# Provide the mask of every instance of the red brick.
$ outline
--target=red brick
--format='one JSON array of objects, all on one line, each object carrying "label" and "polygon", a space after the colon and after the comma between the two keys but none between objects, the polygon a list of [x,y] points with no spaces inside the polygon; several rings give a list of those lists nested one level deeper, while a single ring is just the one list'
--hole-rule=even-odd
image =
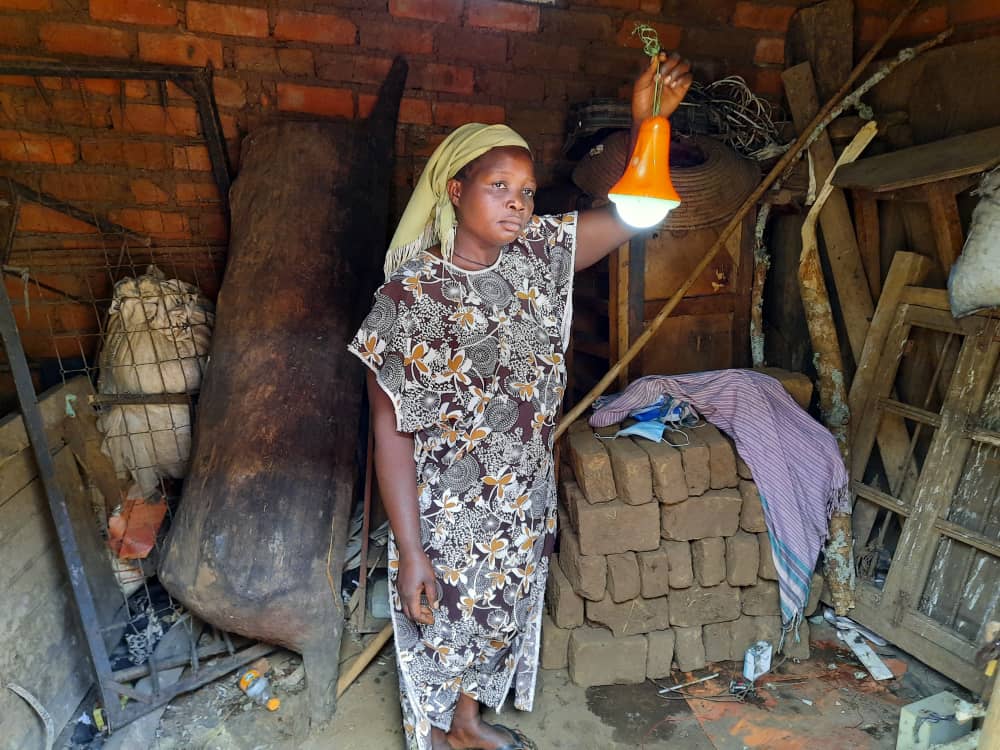
[{"label": "red brick", "polygon": [[544,22],[542,29],[550,37],[568,40],[603,39],[610,40],[614,34],[614,27],[611,19],[608,15],[597,12],[577,12],[551,9],[546,11]]},{"label": "red brick", "polygon": [[0,25],[0,46],[7,47],[30,47],[37,44],[37,35],[32,24],[27,17],[7,16]]},{"label": "red brick", "polygon": [[776,64],[780,65],[784,63],[785,51],[785,42],[783,38],[773,37],[764,37],[757,41],[754,54],[754,62],[757,64]]},{"label": "red brick", "polygon": [[98,231],[96,227],[49,208],[34,203],[24,202],[20,208],[17,227],[19,231],[30,232],[52,232],[77,234],[82,233],[92,234]]},{"label": "red brick", "polygon": [[80,144],[82,160],[86,163],[100,165],[115,165],[120,164],[138,168],[151,169],[164,169],[172,163],[166,144],[142,141],[130,141],[103,137],[82,139]]},{"label": "red brick", "polygon": [[[645,21],[657,31],[661,47],[666,50],[676,50],[680,45],[682,33],[682,27],[678,25]],[[619,30],[616,39],[618,44],[624,46],[632,48],[642,48],[643,44],[639,37],[633,33],[636,23],[635,19],[626,19]]]},{"label": "red brick", "polygon": [[204,240],[223,241],[228,238],[228,228],[225,216],[221,213],[215,212],[213,213],[201,213],[195,219],[196,224],[195,235]]},{"label": "red brick", "polygon": [[114,109],[112,115],[116,129],[133,133],[198,136],[200,132],[198,116],[196,109],[172,106],[162,107],[153,104],[127,103],[123,112],[119,109]]},{"label": "red brick", "polygon": [[428,125],[432,124],[433,118],[431,103],[426,100],[414,98],[404,97],[400,103],[399,116],[399,121],[405,123]]},{"label": "red brick", "polygon": [[857,39],[863,42],[873,42],[881,38],[887,30],[891,21],[887,18],[879,16],[866,15],[861,18],[860,26],[856,31]]},{"label": "red brick", "polygon": [[250,70],[256,72],[278,73],[280,69],[276,50],[272,47],[240,46],[234,49],[234,59],[235,67],[240,70]]},{"label": "red brick", "polygon": [[7,10],[38,11],[47,11],[52,9],[52,0],[0,0],[0,8]]},{"label": "red brick", "polygon": [[39,35],[44,48],[50,52],[100,57],[129,57],[134,44],[131,33],[125,31],[91,25],[53,22],[43,24],[39,30]]},{"label": "red brick", "polygon": [[357,34],[357,27],[350,21],[342,17],[326,14],[292,11],[280,11],[277,17],[274,32],[275,38],[281,40],[306,41],[322,44],[341,45],[354,45]]},{"label": "red brick", "polygon": [[437,59],[442,60],[455,59],[465,61],[479,66],[492,65],[503,67],[507,60],[507,35],[494,33],[473,31],[466,29],[459,29],[440,27],[437,31]]},{"label": "red brick", "polygon": [[289,111],[303,112],[327,116],[352,118],[355,112],[353,92],[346,89],[309,86],[279,82],[277,87],[278,109]]},{"label": "red brick", "polygon": [[[322,53],[317,57],[315,65],[316,73],[319,78],[338,82],[349,81],[356,83],[370,83],[380,85],[384,80],[392,65],[392,59],[387,57],[374,57],[358,54],[338,54]],[[420,88],[415,83],[414,65],[411,65],[407,83],[409,88]]]},{"label": "red brick", "polygon": [[434,124],[447,127],[456,127],[471,122],[478,122],[488,124],[504,123],[505,111],[502,106],[469,104],[465,103],[439,102],[433,106]]},{"label": "red brick", "polygon": [[476,3],[471,5],[468,10],[467,23],[472,26],[498,30],[533,33],[539,30],[539,7],[507,2],[492,2],[490,3]]},{"label": "red brick", "polygon": [[314,73],[314,59],[313,54],[310,50],[296,49],[278,49],[278,63],[281,72],[287,75],[303,75],[312,76]]},{"label": "red brick", "polygon": [[209,61],[217,69],[223,68],[222,45],[218,40],[207,39],[189,34],[161,34],[140,32],[138,36],[140,58],[145,61],[167,64],[186,65],[204,67]]},{"label": "red brick", "polygon": [[187,238],[191,236],[187,215],[182,213],[172,212],[165,212],[152,209],[140,209],[128,208],[110,213],[110,217],[113,221],[131,229],[164,238]]},{"label": "red brick", "polygon": [[796,9],[794,5],[786,6],[760,5],[752,2],[741,1],[737,3],[732,20],[733,25],[739,27],[776,31],[785,31],[791,17]]},{"label": "red brick", "polygon": [[403,18],[408,18],[438,22],[457,22],[462,14],[463,0],[389,0],[389,11],[392,16]]},{"label": "red brick", "polygon": [[408,81],[408,87],[425,90],[467,95],[471,95],[474,90],[474,75],[472,69],[448,65],[431,63],[411,65]]},{"label": "red brick", "polygon": [[[948,25],[948,8],[942,5],[927,8],[913,14],[903,23],[898,32],[899,36],[920,36],[941,33]],[[1000,17],[1000,6],[998,6],[996,17]]]},{"label": "red brick", "polygon": [[132,203],[132,197],[128,189],[127,181],[115,175],[59,171],[42,174],[40,190],[70,202],[97,203],[115,202],[116,203]]},{"label": "red brick", "polygon": [[186,6],[186,22],[188,30],[196,32],[205,32],[223,35],[254,37],[267,37],[269,33],[267,11],[263,8],[251,8],[234,5],[212,4],[190,0]]},{"label": "red brick", "polygon": [[173,26],[178,22],[178,11],[166,0],[89,0],[89,11],[91,19],[148,25]]},{"label": "red brick", "polygon": [[1000,0],[953,0],[949,5],[949,19],[952,24],[957,25],[990,21],[1000,19]]},{"label": "red brick", "polygon": [[581,49],[570,45],[556,45],[518,38],[513,42],[510,56],[512,65],[516,68],[539,71],[544,70],[555,70],[576,73],[580,72],[581,58]]},{"label": "red brick", "polygon": [[130,184],[130,188],[136,202],[140,204],[156,204],[167,203],[170,195],[150,179],[133,179]]},{"label": "red brick", "polygon": [[428,29],[422,26],[392,22],[365,20],[360,23],[360,46],[371,49],[384,50],[394,53],[413,54],[432,54],[434,49],[434,40],[432,32]]},{"label": "red brick", "polygon": [[18,162],[61,164],[73,164],[77,159],[77,146],[69,137],[31,133],[10,130],[0,130],[0,159]]},{"label": "red brick", "polygon": [[178,203],[184,205],[196,205],[219,202],[219,195],[217,186],[213,183],[204,183],[184,182],[175,184],[175,195]]},{"label": "red brick", "polygon": [[245,84],[241,81],[228,78],[214,77],[212,82],[214,95],[215,99],[219,106],[237,108],[243,107],[246,103],[246,98],[244,88]]},{"label": "red brick", "polygon": [[211,160],[206,146],[175,146],[173,149],[173,165],[175,169],[195,171],[211,171]]},{"label": "red brick", "polygon": [[528,101],[539,102],[545,98],[545,92],[546,78],[535,74],[525,73],[518,74],[501,71],[487,70],[476,72],[477,92],[506,101]]},{"label": "red brick", "polygon": [[760,68],[755,71],[752,86],[752,90],[758,94],[774,98],[780,98],[783,94],[784,89],[781,77],[781,69],[775,68]]}]

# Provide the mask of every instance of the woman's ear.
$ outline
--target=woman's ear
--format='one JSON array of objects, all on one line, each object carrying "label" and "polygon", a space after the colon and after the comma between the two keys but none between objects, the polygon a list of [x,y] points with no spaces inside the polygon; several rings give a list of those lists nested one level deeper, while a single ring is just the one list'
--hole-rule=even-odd
[{"label": "woman's ear", "polygon": [[462,188],[462,182],[456,178],[452,178],[447,181],[446,190],[452,205],[456,207],[459,205]]}]

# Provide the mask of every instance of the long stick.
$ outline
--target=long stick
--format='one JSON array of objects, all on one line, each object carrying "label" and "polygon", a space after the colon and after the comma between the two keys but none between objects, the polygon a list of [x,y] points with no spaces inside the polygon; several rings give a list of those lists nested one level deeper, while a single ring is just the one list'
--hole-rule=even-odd
[{"label": "long stick", "polygon": [[374,658],[393,635],[393,629],[391,623],[385,626],[365,648],[352,663],[345,673],[340,676],[337,686],[337,697],[340,698]]},{"label": "long stick", "polygon": [[919,2],[919,0],[911,0],[894,20],[885,33],[864,56],[838,91],[821,109],[785,154],[773,167],[763,181],[744,202],[723,230],[713,245],[693,270],[687,279],[664,305],[644,331],[590,392],[566,414],[555,430],[555,438],[559,437],[614,381],[620,372],[632,361],[651,339],[680,302],[688,290],[702,274],[739,226],[747,214],[785,170],[816,137],[815,129],[850,91],[853,85]]}]

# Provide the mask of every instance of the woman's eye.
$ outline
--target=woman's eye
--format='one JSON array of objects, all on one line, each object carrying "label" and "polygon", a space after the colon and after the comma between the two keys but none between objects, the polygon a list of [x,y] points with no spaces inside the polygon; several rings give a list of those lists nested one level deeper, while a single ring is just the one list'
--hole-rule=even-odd
[{"label": "woman's eye", "polygon": [[493,187],[500,189],[502,189],[506,187],[506,183],[498,181],[493,183]]},{"label": "woman's eye", "polygon": [[532,188],[526,188],[522,191],[524,195],[529,198],[533,198],[535,195],[535,190]]}]

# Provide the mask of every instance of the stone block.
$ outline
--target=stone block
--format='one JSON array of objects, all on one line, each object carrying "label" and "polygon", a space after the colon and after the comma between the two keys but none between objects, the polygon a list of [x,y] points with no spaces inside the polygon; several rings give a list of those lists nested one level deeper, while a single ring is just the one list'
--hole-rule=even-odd
[{"label": "stone block", "polygon": [[746,480],[752,480],[753,478],[752,472],[749,467],[737,453],[737,473],[740,478]]},{"label": "stone block", "polygon": [[804,610],[804,615],[807,617],[814,615],[818,609],[821,595],[825,581],[823,576],[819,573],[814,573],[811,580],[809,598]]},{"label": "stone block", "polygon": [[582,687],[613,684],[638,684],[645,681],[645,676],[648,645],[646,636],[638,635],[616,638],[605,629],[584,626],[573,630],[570,638],[568,654],[568,668],[571,681]]},{"label": "stone block", "polygon": [[690,544],[682,541],[664,541],[660,547],[667,552],[669,571],[669,584],[672,589],[684,589],[694,584],[694,576]]},{"label": "stone block", "polygon": [[559,507],[564,511],[568,521],[574,530],[578,529],[579,519],[579,506],[589,504],[579,487],[579,485],[573,480],[565,478],[560,481],[558,489],[559,503]]},{"label": "stone block", "polygon": [[795,633],[790,633],[786,636],[783,651],[789,658],[804,660],[810,658],[810,646],[809,642],[810,632],[809,622],[803,618],[798,629],[798,640],[796,640]]},{"label": "stone block", "polygon": [[654,631],[647,634],[648,645],[646,673],[648,679],[657,679],[667,677],[671,674],[675,643],[675,633],[670,629]]},{"label": "stone block", "polygon": [[738,491],[734,489],[709,490],[699,497],[691,497],[684,502],[674,505],[661,505],[661,535],[666,539],[684,541],[713,537],[725,537],[733,535],[739,527],[740,508],[742,501]]},{"label": "stone block", "polygon": [[636,554],[632,552],[607,555],[607,590],[614,602],[619,603],[639,597],[641,588],[640,575]]},{"label": "stone block", "polygon": [[688,487],[684,472],[681,454],[678,450],[666,443],[656,443],[646,440],[635,440],[636,444],[648,454],[651,472],[653,491],[660,503],[671,504],[682,502],[688,498]]},{"label": "stone block", "polygon": [[602,441],[595,437],[592,431],[576,430],[568,434],[568,449],[569,459],[577,482],[588,501],[592,503],[608,502],[617,496],[609,456]]},{"label": "stone block", "polygon": [[653,498],[652,479],[648,454],[628,437],[610,440],[605,444],[611,463],[618,499],[629,505],[640,505],[651,502]]},{"label": "stone block", "polygon": [[546,601],[547,607],[552,619],[557,627],[571,629],[583,625],[584,615],[584,605],[583,600],[574,590],[569,580],[566,576],[559,562],[559,556],[554,554],[550,557],[550,563],[547,584]]},{"label": "stone block", "polygon": [[548,615],[544,615],[542,621],[540,651],[540,666],[544,669],[565,669],[568,663],[568,645],[573,630],[560,628]]},{"label": "stone block", "polygon": [[684,433],[689,441],[687,445],[679,446],[677,448],[681,454],[685,478],[690,496],[699,496],[703,494],[709,489],[711,484],[710,453],[708,446],[697,436],[695,429],[685,429]]},{"label": "stone block", "polygon": [[732,639],[730,622],[708,624],[703,627],[702,638],[705,651],[705,657],[708,662],[717,662],[730,660]]},{"label": "stone block", "polygon": [[691,543],[691,550],[694,572],[701,586],[706,587],[714,586],[726,580],[727,552],[726,540],[720,537],[710,537],[697,540]]},{"label": "stone block", "polygon": [[674,627],[675,639],[674,659],[681,671],[688,672],[703,668],[707,664],[705,649],[702,638],[702,629],[699,625],[694,627]]},{"label": "stone block", "polygon": [[597,504],[589,503],[578,508],[578,535],[581,551],[588,555],[603,555],[621,553],[630,551],[637,552],[656,549],[659,545],[660,508],[669,507],[650,502],[642,505],[629,505],[617,500]]},{"label": "stone block", "polygon": [[669,558],[666,550],[662,546],[656,550],[638,553],[637,559],[640,581],[640,593],[643,598],[654,598],[667,595],[669,591]]},{"label": "stone block", "polygon": [[730,623],[730,659],[742,662],[746,650],[758,640],[756,618],[744,615]]},{"label": "stone block", "polygon": [[809,377],[802,373],[790,371],[775,367],[758,368],[758,371],[777,379],[800,407],[807,410],[811,401],[813,390],[813,385]]},{"label": "stone block", "polygon": [[743,614],[758,616],[780,614],[779,588],[777,582],[760,580],[754,585],[741,589],[741,606]]},{"label": "stone block", "polygon": [[740,590],[724,583],[710,588],[695,586],[671,592],[670,623],[673,626],[687,627],[700,626],[705,624],[735,620],[740,616]]},{"label": "stone block", "polygon": [[617,604],[608,596],[601,600],[596,602],[588,601],[586,605],[586,617],[590,622],[605,626],[617,636],[623,636],[647,633],[652,631],[665,629],[670,626],[668,598],[645,599],[639,598]]},{"label": "stone block", "polygon": [[776,581],[778,576],[773,556],[769,535],[766,531],[757,535],[759,543],[759,563],[758,574],[761,579]]},{"label": "stone block", "polygon": [[606,559],[603,555],[583,555],[580,550],[578,540],[573,530],[564,525],[560,535],[560,566],[575,592],[585,599],[596,600],[603,598],[606,590],[606,574],[607,570]]},{"label": "stone block", "polygon": [[698,437],[709,447],[710,479],[710,489],[718,489],[736,487],[738,481],[735,452],[731,440],[712,424],[707,424],[698,429]]},{"label": "stone block", "polygon": [[766,615],[762,616],[755,616],[754,621],[757,640],[761,640],[769,642],[773,648],[773,653],[777,653],[778,644],[780,643],[782,631],[782,620],[780,615]]},{"label": "stone block", "polygon": [[726,559],[727,581],[731,586],[746,586],[753,585],[757,579],[759,563],[759,541],[756,535],[741,531],[725,540],[726,546],[725,555]]},{"label": "stone block", "polygon": [[747,532],[756,533],[767,531],[767,525],[758,489],[754,483],[746,480],[740,480],[739,485],[739,490],[743,501],[740,518],[740,528]]}]

